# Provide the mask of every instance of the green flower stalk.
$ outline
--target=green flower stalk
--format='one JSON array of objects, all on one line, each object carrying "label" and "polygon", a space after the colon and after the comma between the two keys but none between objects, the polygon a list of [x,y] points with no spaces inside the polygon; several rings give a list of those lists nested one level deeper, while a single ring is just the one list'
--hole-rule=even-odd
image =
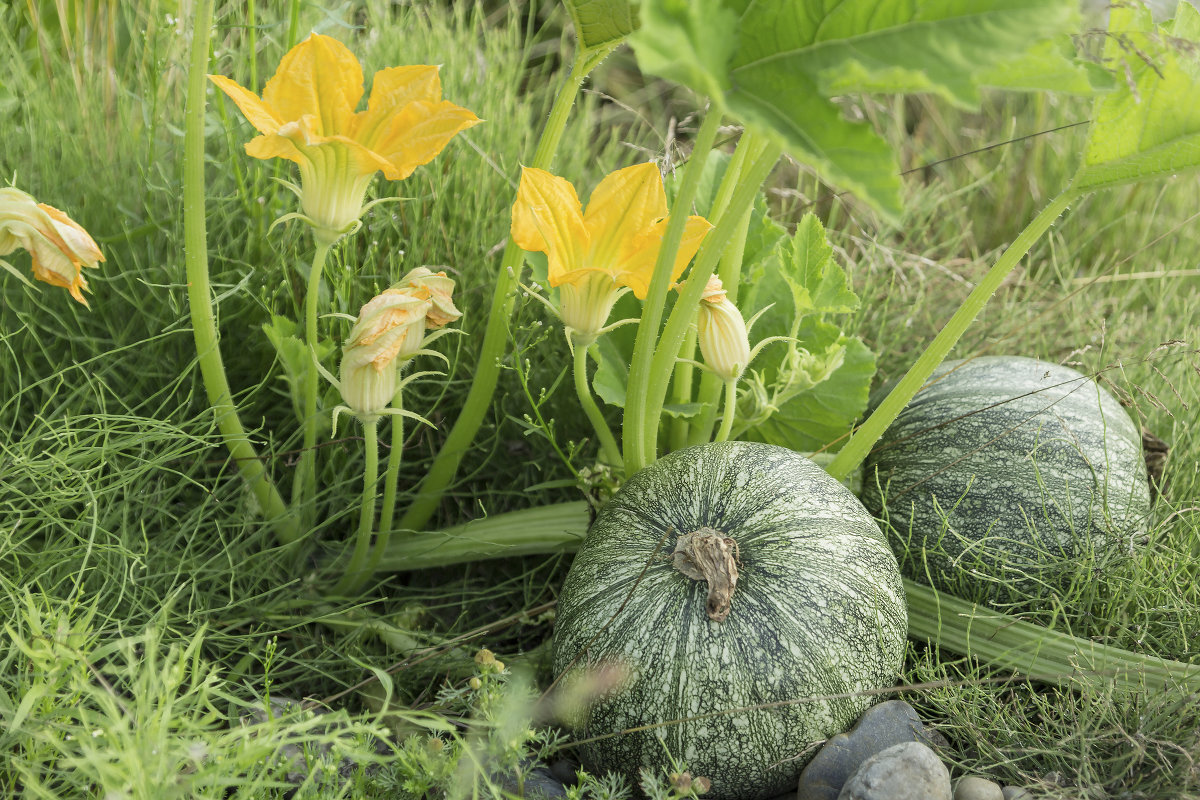
[{"label": "green flower stalk", "polygon": [[188,83],[184,149],[184,252],[189,306],[199,365],[206,393],[222,438],[237,468],[282,544],[289,544],[300,538],[300,522],[286,506],[240,422],[219,351],[208,268],[205,214],[204,144],[205,71],[207,67],[214,0],[205,0],[198,5],[194,21]]},{"label": "green flower stalk", "polygon": [[[376,72],[366,111],[354,111],[364,93],[362,70],[354,54],[338,40],[315,33],[289,50],[259,96],[226,77],[212,74],[208,77],[233,100],[260,134],[245,145],[248,154],[259,159],[283,158],[299,165],[300,186],[284,182],[299,198],[302,211],[286,215],[276,221],[298,218],[312,226],[316,248],[305,293],[305,342],[315,353],[319,339],[317,325],[319,292],[328,249],[342,236],[356,231],[369,204],[364,205],[365,194],[376,173],[382,171],[388,180],[401,180],[437,156],[457,133],[481,122],[471,111],[444,100],[437,67],[425,65],[394,67]],[[302,504],[316,495],[317,376],[310,372],[303,386],[303,449],[294,484],[293,504]]]},{"label": "green flower stalk", "polygon": [[[501,258],[475,375],[461,411],[421,485],[419,494],[400,521],[400,528],[415,530],[424,527],[434,512],[446,488],[454,478],[460,463],[487,414],[499,379],[501,359],[507,346],[509,322],[514,308],[518,278],[523,258],[520,246],[510,237]],[[588,74],[621,44],[621,38],[592,47],[582,47],[576,52],[571,71],[556,97],[529,166],[542,169],[549,168],[558,149],[572,107]]]}]

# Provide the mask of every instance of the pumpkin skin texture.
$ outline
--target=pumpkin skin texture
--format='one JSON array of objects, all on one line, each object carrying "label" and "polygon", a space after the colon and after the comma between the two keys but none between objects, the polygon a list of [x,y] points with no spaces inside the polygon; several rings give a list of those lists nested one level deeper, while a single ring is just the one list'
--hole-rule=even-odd
[{"label": "pumpkin skin texture", "polygon": [[971,581],[980,600],[1025,599],[1055,590],[1078,571],[1078,562],[1085,560],[1097,565],[1130,552],[1135,538],[1145,531],[1150,499],[1139,429],[1113,396],[1081,373],[1069,368],[1025,357],[991,356],[942,364],[884,434],[867,460],[862,499],[868,510],[883,520],[906,572],[939,588],[964,588],[963,580]]},{"label": "pumpkin skin texture", "polygon": [[[606,738],[580,747],[583,764],[594,772],[610,770],[636,778],[640,768],[649,767],[661,777],[671,755],[713,785],[705,800],[760,800],[792,789],[815,744],[848,728],[878,698],[854,694],[892,685],[900,669],[907,630],[904,590],[895,558],[877,524],[848,490],[807,459],[785,448],[760,443],[728,442],[691,447],[668,455],[632,477],[599,513],[573,563],[559,599],[554,648],[555,674],[569,670],[564,685],[593,669],[625,676],[616,688],[609,687],[574,723],[579,739],[668,722],[655,729]],[[738,580],[723,622],[712,621],[707,610],[709,583],[685,576],[671,558],[681,538],[704,528],[736,542]],[[723,711],[804,698],[819,699],[757,710]]]}]

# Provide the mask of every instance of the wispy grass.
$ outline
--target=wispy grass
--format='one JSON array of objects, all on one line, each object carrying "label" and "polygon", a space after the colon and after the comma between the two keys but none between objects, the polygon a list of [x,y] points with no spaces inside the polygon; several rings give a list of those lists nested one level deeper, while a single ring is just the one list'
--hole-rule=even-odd
[{"label": "wispy grass", "polygon": [[[553,616],[518,616],[553,599],[568,559],[559,557],[473,565],[390,578],[377,599],[352,608],[327,604],[310,589],[314,563],[274,549],[217,442],[195,375],[184,295],[179,202],[183,66],[189,31],[171,3],[117,4],[91,50],[69,48],[53,26],[35,25],[24,4],[0,5],[0,103],[7,117],[0,176],[74,216],[99,239],[109,260],[95,278],[90,313],[50,287],[0,283],[0,587],[9,627],[28,646],[94,653],[86,661],[38,662],[8,639],[0,652],[0,717],[10,724],[34,686],[52,701],[33,703],[19,725],[0,725],[1,786],[81,795],[134,780],[110,764],[122,752],[147,775],[171,773],[183,788],[221,780],[249,797],[283,792],[277,762],[236,724],[241,711],[266,696],[326,698],[392,665],[395,700],[450,717],[475,667],[465,655],[485,643],[512,664],[541,669]],[[1106,193],[1074,207],[998,294],[955,352],[1032,354],[1102,374],[1143,425],[1170,443],[1164,495],[1155,506],[1149,542],[1124,566],[1071,581],[1069,590],[1018,610],[1025,616],[1135,650],[1196,660],[1200,444],[1193,424],[1200,402],[1196,333],[1200,299],[1196,277],[1110,277],[1194,268],[1200,228],[1190,223],[1200,189],[1194,177]],[[346,314],[415,265],[443,266],[458,278],[466,332],[481,332],[521,159],[545,116],[564,46],[561,15],[523,6],[363,2],[327,10],[305,3],[303,24],[351,42],[367,73],[397,63],[440,63],[446,96],[486,119],[403,184],[376,183],[375,194],[409,198],[377,207],[334,259],[323,309]],[[1083,129],[1069,128],[911,173],[906,219],[891,229],[796,169],[780,168],[772,185],[771,204],[784,223],[810,207],[821,214],[865,304],[853,324],[879,354],[882,380],[900,375],[999,251],[1072,172]],[[950,738],[958,769],[1043,788],[1049,796],[1178,797],[1197,792],[1195,716],[1179,694],[1128,696],[979,683],[981,666],[914,647],[906,667],[906,681],[950,679],[952,686],[908,696]],[[298,224],[266,230],[294,199],[270,179],[290,175],[288,165],[254,161],[241,150],[251,127],[214,91],[208,117],[209,236],[224,353],[246,424],[257,431],[276,477],[289,475],[299,436],[263,325],[274,314],[297,317],[310,244]],[[522,424],[534,398],[564,453],[589,433],[569,391],[539,396],[568,362],[565,346],[535,303],[518,308],[511,345],[528,359],[505,371],[496,404],[439,519],[444,523],[577,496],[573,476],[541,435]],[[594,91],[578,109],[557,164],[579,186],[591,186],[607,171],[674,148],[670,115],[686,116],[693,99],[637,77],[628,54],[618,54],[598,72]],[[980,115],[961,115],[924,100],[861,102],[901,146],[905,170],[1088,117],[1086,101],[994,96]],[[261,2],[251,29],[242,2],[221,6],[212,68],[259,90],[285,48],[287,21]],[[322,538],[338,539],[352,527],[360,460],[357,431],[324,446]],[[445,338],[450,380],[417,384],[408,403],[435,423],[453,420],[473,369],[478,337]],[[402,487],[410,488],[440,443],[439,433],[414,425],[407,444]],[[392,761],[373,777],[352,781],[350,794],[385,793],[414,774]],[[275,730],[281,741],[329,743],[329,731],[292,719]],[[161,751],[151,757],[127,720],[136,712],[161,724]],[[150,653],[181,670],[155,681],[141,661]],[[371,692],[339,697],[336,706],[367,714]],[[433,648],[411,662],[387,646]],[[230,761],[188,755],[195,741]],[[345,324],[326,319],[328,341],[339,343]],[[573,457],[577,469],[590,468],[590,442]],[[409,741],[411,764],[435,764]],[[1053,771],[1071,786],[1052,787],[1040,778]],[[111,729],[106,749],[89,732]],[[96,35],[72,28],[76,44]],[[370,761],[361,739],[349,749]]]}]

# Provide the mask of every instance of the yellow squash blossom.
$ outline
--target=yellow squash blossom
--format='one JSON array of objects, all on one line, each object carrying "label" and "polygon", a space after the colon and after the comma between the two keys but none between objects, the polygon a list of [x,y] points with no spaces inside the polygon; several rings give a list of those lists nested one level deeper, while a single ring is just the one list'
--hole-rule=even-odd
[{"label": "yellow squash blossom", "polygon": [[[512,237],[524,250],[547,253],[550,286],[560,287],[559,316],[578,341],[589,342],[601,331],[618,296],[628,288],[640,299],[645,299],[666,228],[668,211],[661,175],[653,161],[619,170],[607,175],[593,191],[585,212],[571,183],[540,169],[524,168],[512,214]],[[712,225],[702,217],[690,216],[672,269],[671,280],[678,279]]]},{"label": "yellow squash blossom", "polygon": [[0,192],[0,256],[6,256],[21,247],[31,253],[34,278],[55,286],[66,288],[74,299],[86,306],[87,302],[82,293],[88,287],[82,272],[83,267],[95,268],[105,260],[94,240],[81,226],[61,211],[44,203],[39,203],[29,195],[14,188],[2,188]]},{"label": "yellow squash blossom", "polygon": [[706,285],[698,310],[698,340],[705,364],[724,381],[735,381],[739,379],[753,357],[749,343],[747,325],[740,311],[728,298],[719,277],[713,276]]},{"label": "yellow squash blossom", "polygon": [[396,286],[423,289],[428,292],[431,305],[426,317],[426,328],[432,330],[436,330],[460,318],[462,314],[453,303],[452,294],[455,284],[454,280],[448,277],[444,271],[435,273],[427,267],[422,266],[414,269],[404,276]]},{"label": "yellow squash blossom", "polygon": [[363,95],[363,73],[355,56],[339,40],[313,33],[285,55],[273,77],[265,85],[261,98],[225,76],[209,75],[210,79],[236,103],[247,119],[261,134],[245,145],[248,155],[263,159],[281,157],[298,163],[301,172],[301,207],[320,235],[332,242],[361,216],[363,196],[375,172],[382,171],[388,180],[401,180],[437,156],[455,134],[480,122],[473,112],[443,100],[437,66],[420,65],[393,67],[376,72],[366,111],[354,111]]},{"label": "yellow squash blossom", "polygon": [[403,287],[396,289],[388,289],[365,304],[344,345],[340,373],[340,387],[343,401],[359,417],[368,420],[377,417],[391,402],[396,392],[398,364],[416,354],[423,342],[427,315],[432,305],[429,291],[418,287]]}]

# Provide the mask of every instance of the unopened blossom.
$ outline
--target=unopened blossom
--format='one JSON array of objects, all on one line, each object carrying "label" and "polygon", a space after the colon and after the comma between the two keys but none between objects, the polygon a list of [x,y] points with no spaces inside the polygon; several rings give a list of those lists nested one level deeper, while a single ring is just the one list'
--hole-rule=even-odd
[{"label": "unopened blossom", "polygon": [[[617,170],[605,177],[593,191],[585,212],[571,183],[541,169],[524,168],[513,211],[511,231],[515,242],[525,250],[547,253],[549,285],[560,288],[559,317],[578,339],[589,342],[601,331],[619,295],[628,288],[641,300],[646,296],[668,221],[666,196],[658,166],[652,162]],[[671,280],[679,278],[712,225],[701,216],[689,216],[671,272]]]},{"label": "unopened blossom", "polygon": [[1,188],[0,193],[0,256],[8,255],[18,249],[25,249],[31,254],[33,272],[36,279],[68,290],[73,298],[84,305],[89,305],[81,292],[89,287],[82,273],[83,268],[94,268],[105,259],[92,237],[82,227],[63,212],[47,204],[39,203],[31,196],[14,188]]},{"label": "unopened blossom", "polygon": [[427,267],[422,266],[414,269],[404,276],[397,285],[423,289],[429,292],[431,306],[426,318],[426,329],[436,330],[460,318],[462,314],[453,303],[452,295],[456,282],[443,271],[435,273]]},{"label": "unopened blossom", "polygon": [[425,320],[432,304],[427,290],[411,287],[387,289],[364,305],[344,345],[340,373],[340,387],[343,400],[354,413],[365,420],[374,419],[390,404],[396,392],[398,365],[416,354],[424,340]]},{"label": "unopened blossom", "polygon": [[225,76],[209,75],[210,79],[236,103],[249,122],[262,134],[246,144],[247,154],[262,159],[281,157],[298,163],[301,177],[301,206],[320,237],[332,242],[359,219],[366,190],[376,171],[382,171],[388,180],[406,179],[418,166],[431,162],[457,133],[480,122],[473,112],[444,100],[437,66],[419,65],[393,67],[375,72],[366,111],[355,111],[364,92],[362,70],[356,58],[344,44],[331,37],[313,33],[286,53],[273,77],[265,84],[261,98]]},{"label": "unopened blossom", "polygon": [[747,327],[741,312],[728,298],[719,278],[713,275],[706,284],[698,310],[698,340],[704,362],[713,372],[726,381],[734,381],[740,378],[751,358]]}]

